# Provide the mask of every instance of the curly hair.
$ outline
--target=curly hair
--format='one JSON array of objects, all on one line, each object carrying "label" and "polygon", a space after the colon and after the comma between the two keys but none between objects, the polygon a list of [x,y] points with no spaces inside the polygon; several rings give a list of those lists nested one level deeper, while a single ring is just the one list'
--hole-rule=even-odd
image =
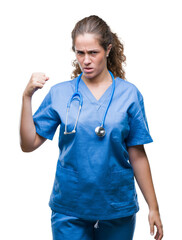
[{"label": "curly hair", "polygon": [[[107,58],[107,68],[112,72],[115,77],[119,77],[125,80],[126,80],[125,76],[125,72],[122,66],[126,64],[126,57],[124,54],[124,47],[122,43],[120,41],[116,33],[113,33],[110,28],[106,23],[106,22],[99,17],[95,15],[91,15],[91,16],[84,18],[78,22],[76,24],[71,34],[72,40],[72,49],[75,53],[75,40],[78,35],[86,33],[90,33],[94,34],[98,37],[99,43],[104,49],[106,51],[109,44],[112,44],[112,47],[108,57]],[[74,68],[71,78],[74,78],[78,76],[81,72],[80,66],[79,65],[75,59],[72,63],[72,64]]]}]

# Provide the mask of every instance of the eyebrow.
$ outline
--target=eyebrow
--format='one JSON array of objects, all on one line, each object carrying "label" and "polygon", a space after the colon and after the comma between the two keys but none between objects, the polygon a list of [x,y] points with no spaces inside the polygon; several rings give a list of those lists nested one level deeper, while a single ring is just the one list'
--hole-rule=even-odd
[{"label": "eyebrow", "polygon": [[[99,49],[91,49],[86,52],[88,52],[99,51]],[[84,50],[75,49],[76,52],[84,52]]]}]

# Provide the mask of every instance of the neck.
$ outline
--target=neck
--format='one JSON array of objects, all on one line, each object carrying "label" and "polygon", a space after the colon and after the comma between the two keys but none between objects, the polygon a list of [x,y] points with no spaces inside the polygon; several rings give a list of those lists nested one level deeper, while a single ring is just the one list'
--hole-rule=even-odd
[{"label": "neck", "polygon": [[103,71],[98,75],[92,78],[87,78],[83,75],[82,74],[82,78],[86,83],[90,84],[89,83],[93,84],[97,86],[107,82],[112,82],[112,78],[110,74],[106,68],[104,71]]}]

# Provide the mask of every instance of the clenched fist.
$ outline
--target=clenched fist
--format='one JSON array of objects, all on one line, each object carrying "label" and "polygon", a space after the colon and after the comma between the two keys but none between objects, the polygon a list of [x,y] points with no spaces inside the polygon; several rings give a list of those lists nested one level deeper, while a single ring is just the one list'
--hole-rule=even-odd
[{"label": "clenched fist", "polygon": [[36,90],[43,88],[43,87],[47,80],[49,80],[49,76],[48,78],[44,73],[36,72],[34,73],[33,73],[24,91],[24,96],[32,97],[32,96]]}]

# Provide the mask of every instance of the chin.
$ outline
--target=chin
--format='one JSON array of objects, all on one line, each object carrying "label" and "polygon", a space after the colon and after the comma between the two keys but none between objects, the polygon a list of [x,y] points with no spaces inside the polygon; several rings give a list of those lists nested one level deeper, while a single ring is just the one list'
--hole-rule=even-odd
[{"label": "chin", "polygon": [[97,71],[94,71],[90,72],[83,72],[84,77],[90,79],[95,78],[99,76],[101,72]]},{"label": "chin", "polygon": [[97,75],[92,72],[90,73],[83,72],[84,77],[88,78],[89,79],[96,77]]}]

